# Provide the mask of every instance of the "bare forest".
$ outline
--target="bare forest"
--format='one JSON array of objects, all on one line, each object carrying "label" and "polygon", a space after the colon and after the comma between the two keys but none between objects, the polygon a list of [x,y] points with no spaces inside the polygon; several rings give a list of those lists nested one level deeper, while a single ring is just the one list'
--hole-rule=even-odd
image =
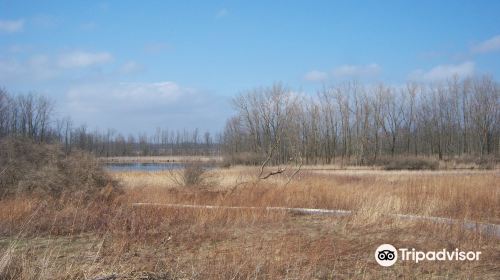
[{"label": "bare forest", "polygon": [[219,133],[203,132],[199,129],[178,131],[159,128],[152,134],[142,133],[125,136],[111,128],[104,131],[90,130],[85,125],[75,126],[69,117],[57,117],[54,113],[54,103],[45,97],[33,94],[12,96],[4,90],[0,91],[0,138],[9,135],[20,135],[41,142],[59,142],[68,153],[75,148],[89,151],[98,156],[201,155],[224,155],[229,163],[259,164],[271,153],[273,164],[283,164],[300,161],[306,164],[326,164],[337,163],[357,165],[371,165],[390,157],[429,157],[441,160],[457,158],[473,159],[498,157],[500,153],[500,85],[489,76],[475,78],[461,79],[457,77],[444,83],[430,84],[410,83],[397,87],[380,84],[369,86],[352,81],[333,86],[325,86],[315,94],[307,95],[297,92],[279,83],[268,87],[260,87],[242,92],[231,101],[236,114],[228,120],[223,131]]},{"label": "bare forest", "polygon": [[337,86],[325,87],[314,96],[305,97],[279,84],[264,88],[259,88],[240,94],[233,103],[238,114],[227,122],[223,135],[223,143],[225,152],[236,160],[240,156],[258,161],[263,154],[268,154],[272,149],[276,150],[275,163],[285,163],[291,159],[296,160],[300,159],[309,164],[329,164],[339,158],[352,164],[366,164],[375,163],[381,157],[394,156],[417,157],[435,157],[440,160],[457,157],[490,157],[498,156],[500,152],[500,88],[497,82],[486,76],[473,79],[452,79],[445,83],[428,85],[412,83],[399,87],[388,86],[381,84],[374,86],[367,86],[354,82],[345,83]]}]

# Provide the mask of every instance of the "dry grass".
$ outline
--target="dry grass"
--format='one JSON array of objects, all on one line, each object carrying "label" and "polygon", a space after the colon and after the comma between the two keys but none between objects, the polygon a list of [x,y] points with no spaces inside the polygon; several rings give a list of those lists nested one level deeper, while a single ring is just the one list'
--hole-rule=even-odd
[{"label": "dry grass", "polygon": [[[465,230],[461,226],[395,219],[386,214],[399,213],[436,216],[500,224],[500,188],[498,171],[472,172],[424,172],[350,171],[346,172],[318,171],[305,171],[287,186],[283,186],[281,178],[258,182],[250,180],[256,169],[238,167],[228,169],[214,170],[221,182],[220,186],[209,188],[184,188],[174,187],[164,172],[151,173],[139,172],[113,174],[126,186],[124,195],[107,202],[101,197],[89,202],[75,198],[68,200],[42,200],[32,196],[11,198],[0,201],[0,279],[91,279],[96,276],[116,274],[124,279],[193,279],[348,279],[413,278],[499,278],[500,243],[496,237],[472,230]],[[481,262],[430,262],[418,263],[400,262],[390,268],[383,268],[377,265],[373,256],[375,248],[383,243],[423,250],[446,249],[482,250]],[[293,215],[287,212],[244,209],[194,209],[159,207],[132,207],[131,202],[144,202],[246,206],[280,206],[353,210],[354,215],[343,217]]]}]

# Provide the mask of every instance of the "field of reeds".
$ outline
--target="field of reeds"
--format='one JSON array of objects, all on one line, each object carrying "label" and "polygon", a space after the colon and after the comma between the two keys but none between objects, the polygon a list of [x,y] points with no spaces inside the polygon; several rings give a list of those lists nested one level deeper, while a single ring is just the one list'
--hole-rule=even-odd
[{"label": "field of reeds", "polygon": [[[278,176],[265,180],[256,180],[257,168],[243,167],[210,170],[207,183],[200,186],[178,186],[172,178],[172,172],[125,172],[111,174],[124,188],[119,194],[105,188],[93,197],[81,195],[53,198],[39,197],[34,194],[14,196],[0,200],[0,279],[380,279],[391,278],[414,279],[498,279],[500,275],[500,237],[477,228],[465,228],[463,222],[472,221],[500,225],[500,177],[498,170],[478,171],[402,171],[358,170],[340,171],[305,169],[286,185],[285,178]],[[375,248],[384,243],[420,250],[460,249],[482,252],[480,261],[399,262],[388,268],[379,266],[374,259]],[[278,210],[265,210],[268,206],[349,210],[352,214],[343,216],[309,215]],[[392,214],[403,214],[454,219],[455,223],[442,223],[431,220],[398,218]],[[166,204],[253,207],[249,208],[195,208],[171,207]]]}]

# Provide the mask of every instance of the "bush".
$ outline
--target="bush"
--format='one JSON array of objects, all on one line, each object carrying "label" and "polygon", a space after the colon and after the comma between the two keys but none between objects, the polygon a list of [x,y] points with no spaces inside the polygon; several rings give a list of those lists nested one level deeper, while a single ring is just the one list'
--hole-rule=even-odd
[{"label": "bush", "polygon": [[107,187],[116,189],[117,184],[102,168],[98,161],[92,155],[79,151],[66,155],[58,145],[36,143],[26,138],[7,137],[0,141],[0,197],[8,196],[21,193],[37,194],[42,196],[59,197],[63,194],[72,194],[79,193],[87,196],[98,193]]},{"label": "bush", "polygon": [[487,169],[491,170],[496,168],[500,163],[500,157],[493,155],[473,156],[475,155],[464,155],[460,156],[457,156],[448,160],[450,162],[456,164],[460,164],[466,168],[475,169]]},{"label": "bush", "polygon": [[431,159],[419,158],[395,158],[388,161],[384,166],[384,170],[435,170],[439,169],[439,161]]},{"label": "bush", "polygon": [[499,158],[492,156],[484,156],[479,158],[475,161],[475,165],[476,163],[480,169],[486,169],[491,170],[495,169],[495,168],[499,161]]},{"label": "bush", "polygon": [[215,185],[214,177],[208,171],[212,165],[209,163],[204,163],[196,161],[186,163],[182,169],[177,171],[171,170],[169,172],[170,178],[174,184],[178,186],[187,187],[192,187],[197,186],[197,187]]},{"label": "bush", "polygon": [[223,162],[230,165],[260,165],[265,160],[264,156],[260,155],[256,153],[248,152],[240,152],[242,153],[237,153],[224,156]]},{"label": "bush", "polygon": [[232,165],[230,161],[224,158],[221,162],[218,163],[218,167],[221,168],[227,169],[231,167],[231,165]]},{"label": "bush", "polygon": [[204,175],[206,171],[204,167],[203,167],[201,163],[193,162],[189,163],[187,163],[184,167],[182,174],[183,182],[185,186],[193,186],[202,185],[202,184],[204,180]]}]

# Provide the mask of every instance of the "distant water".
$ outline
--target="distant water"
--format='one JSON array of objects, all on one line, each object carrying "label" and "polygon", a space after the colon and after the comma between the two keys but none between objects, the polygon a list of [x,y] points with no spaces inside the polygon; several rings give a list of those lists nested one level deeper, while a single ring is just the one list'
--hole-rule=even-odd
[{"label": "distant water", "polygon": [[155,171],[170,170],[179,169],[183,167],[183,163],[170,162],[165,163],[110,163],[104,164],[104,168],[112,172],[140,171]]}]

